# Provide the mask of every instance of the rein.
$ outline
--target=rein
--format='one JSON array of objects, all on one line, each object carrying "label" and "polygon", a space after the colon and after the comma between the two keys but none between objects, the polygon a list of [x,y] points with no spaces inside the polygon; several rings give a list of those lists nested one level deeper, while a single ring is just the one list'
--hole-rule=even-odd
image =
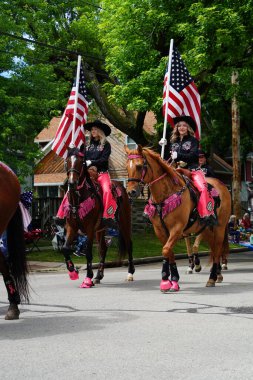
[{"label": "rein", "polygon": [[[142,184],[145,185],[144,178],[147,172],[147,168],[148,164],[146,157],[142,155],[136,154],[130,154],[129,156],[128,154],[128,159],[131,160],[139,158],[142,158],[144,161],[143,166],[142,175],[141,179],[137,178],[130,178],[129,177],[128,182],[137,182]],[[168,175],[168,173],[165,173],[151,182],[145,184],[149,187],[152,186],[152,185],[162,179]],[[173,159],[172,161],[169,166],[173,163]],[[168,162],[170,159],[169,157],[169,159]]]}]

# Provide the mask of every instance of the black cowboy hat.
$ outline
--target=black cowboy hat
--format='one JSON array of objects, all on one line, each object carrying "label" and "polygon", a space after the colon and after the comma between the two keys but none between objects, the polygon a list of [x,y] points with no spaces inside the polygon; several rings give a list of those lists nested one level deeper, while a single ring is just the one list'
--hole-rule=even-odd
[{"label": "black cowboy hat", "polygon": [[200,148],[198,151],[198,157],[203,156],[207,159],[208,158],[208,154],[202,150]]},{"label": "black cowboy hat", "polygon": [[192,117],[184,115],[180,115],[182,116],[175,117],[173,120],[174,121],[174,125],[175,125],[179,122],[183,121],[187,123],[193,130],[195,133],[197,128],[195,122],[192,118]]},{"label": "black cowboy hat", "polygon": [[106,124],[102,122],[99,120],[95,120],[95,121],[87,123],[84,126],[86,130],[91,131],[92,126],[93,127],[96,127],[102,130],[106,136],[109,136],[111,132],[111,128]]}]

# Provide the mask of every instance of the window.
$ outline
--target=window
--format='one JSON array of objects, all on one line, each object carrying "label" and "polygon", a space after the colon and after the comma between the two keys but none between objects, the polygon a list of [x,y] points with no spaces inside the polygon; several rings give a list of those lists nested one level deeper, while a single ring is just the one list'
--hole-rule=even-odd
[{"label": "window", "polygon": [[126,144],[128,147],[128,148],[132,150],[137,148],[137,145],[135,141],[128,136],[126,136]]},{"label": "window", "polygon": [[50,198],[54,198],[58,197],[58,187],[56,186],[50,186],[49,189],[49,196]]}]

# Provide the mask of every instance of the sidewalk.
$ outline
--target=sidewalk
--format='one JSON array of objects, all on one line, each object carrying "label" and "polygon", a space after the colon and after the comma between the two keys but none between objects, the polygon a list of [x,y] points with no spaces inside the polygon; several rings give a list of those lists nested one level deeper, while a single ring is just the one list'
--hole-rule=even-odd
[{"label": "sidewalk", "polygon": [[[33,261],[29,261],[28,263],[31,273],[37,273],[60,272],[66,272],[66,266],[64,262],[47,262]],[[164,258],[161,256],[156,256],[154,257],[148,257],[144,258],[134,259],[134,264],[137,265],[153,263],[157,262],[161,262]],[[230,250],[230,253],[245,252],[250,249],[242,247],[240,248],[234,248]],[[187,254],[186,253],[182,254],[176,254],[176,260],[187,259]],[[105,268],[115,267],[118,265],[114,262],[108,262],[105,264]],[[84,260],[84,265],[77,265],[79,270],[85,270],[86,266],[85,257]],[[208,256],[209,252],[199,252],[199,257]],[[128,266],[128,261],[123,259],[122,266]],[[99,263],[93,263],[93,269],[97,269]]]}]

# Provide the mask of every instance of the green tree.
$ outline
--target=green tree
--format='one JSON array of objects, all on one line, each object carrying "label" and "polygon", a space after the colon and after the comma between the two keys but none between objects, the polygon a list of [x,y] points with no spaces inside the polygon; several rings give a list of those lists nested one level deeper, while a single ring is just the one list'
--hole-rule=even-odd
[{"label": "green tree", "polygon": [[[31,143],[33,138],[50,119],[54,115],[64,110],[76,68],[77,57],[75,52],[79,52],[83,58],[89,95],[92,102],[91,109],[96,106],[104,116],[119,129],[127,134],[137,142],[143,144],[150,142],[150,138],[143,130],[144,119],[147,111],[153,111],[158,119],[157,128],[161,130],[163,123],[161,110],[164,73],[168,57],[170,39],[173,38],[189,70],[197,83],[202,99],[202,133],[203,147],[208,148],[214,144],[217,153],[222,154],[231,143],[231,99],[235,90],[231,86],[230,80],[233,69],[239,71],[240,85],[238,91],[241,115],[241,139],[243,151],[248,151],[253,142],[250,132],[252,115],[252,18],[253,7],[252,0],[211,1],[165,0],[109,0],[86,2],[82,0],[65,1],[59,0],[50,1],[44,0],[6,0],[1,10],[0,21],[2,37],[0,47],[4,52],[0,59],[0,73],[12,71],[11,77],[0,76],[1,86],[0,122],[2,146],[9,149],[3,149],[2,157],[10,160],[8,152],[18,148],[19,142],[10,136],[25,136],[27,144],[22,144],[22,150],[28,149],[24,155],[31,162],[28,152],[37,156]],[[16,39],[9,36],[10,32],[20,37],[34,39],[36,43]]]}]

